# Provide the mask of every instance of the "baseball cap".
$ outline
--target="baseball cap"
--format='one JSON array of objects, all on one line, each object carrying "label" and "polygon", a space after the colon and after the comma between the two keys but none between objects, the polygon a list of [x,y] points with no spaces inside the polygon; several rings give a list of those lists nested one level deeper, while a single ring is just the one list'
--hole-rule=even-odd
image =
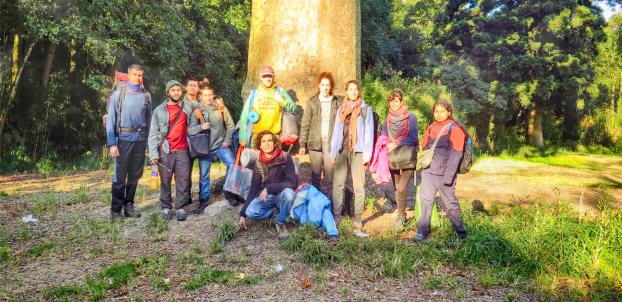
[{"label": "baseball cap", "polygon": [[272,67],[270,66],[263,66],[260,71],[260,76],[269,75],[270,75],[274,76],[274,72]]}]

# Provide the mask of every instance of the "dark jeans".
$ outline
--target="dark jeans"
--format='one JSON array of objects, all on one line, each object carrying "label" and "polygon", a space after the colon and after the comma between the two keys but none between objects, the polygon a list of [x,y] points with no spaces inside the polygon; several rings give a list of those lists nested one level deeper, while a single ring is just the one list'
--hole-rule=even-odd
[{"label": "dark jeans", "polygon": [[119,156],[115,158],[115,162],[111,192],[112,196],[111,211],[113,212],[120,213],[125,202],[133,202],[138,181],[142,176],[145,163],[145,153],[146,141],[130,141],[118,140],[117,145],[119,152]]},{"label": "dark jeans", "polygon": [[[322,148],[319,150],[309,150],[309,154],[311,169],[311,184],[319,190],[323,192],[332,202],[333,199],[333,179],[334,165],[329,161],[330,154],[329,150],[330,144],[329,142],[322,142]],[[327,186],[326,185],[322,191],[322,168],[324,173],[324,178],[326,182]]]},{"label": "dark jeans", "polygon": [[467,232],[462,223],[460,209],[457,197],[455,195],[456,175],[450,186],[443,183],[443,175],[434,175],[427,172],[422,172],[421,193],[421,205],[422,209],[421,216],[417,224],[418,228],[418,232],[427,236],[430,231],[430,225],[431,213],[437,190],[439,191],[447,217],[449,218],[453,225],[453,229],[458,235],[461,238],[466,236]]},{"label": "dark jeans", "polygon": [[176,198],[175,209],[182,208],[187,205],[188,198],[189,178],[190,160],[188,148],[184,150],[176,151],[170,151],[169,155],[160,150],[160,157],[159,162],[165,167],[159,166],[159,170],[161,181],[160,203],[162,209],[172,209],[171,185],[173,176],[175,177],[176,189]]},{"label": "dark jeans", "polygon": [[405,170],[390,170],[391,176],[392,177],[395,191],[396,200],[398,208],[398,215],[405,215],[405,211],[407,202],[407,190],[409,183],[413,176],[415,169],[407,169]]},{"label": "dark jeans", "polygon": [[189,161],[189,175],[188,194],[188,202],[190,203],[192,200],[192,172],[194,165],[194,164],[197,159],[190,158]]}]

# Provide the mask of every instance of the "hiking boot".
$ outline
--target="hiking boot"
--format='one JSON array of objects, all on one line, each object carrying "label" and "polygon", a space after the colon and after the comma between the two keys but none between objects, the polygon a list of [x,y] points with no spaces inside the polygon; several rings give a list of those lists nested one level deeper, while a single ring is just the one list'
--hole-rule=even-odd
[{"label": "hiking boot", "polygon": [[285,240],[289,237],[289,233],[285,225],[285,223],[276,223],[276,227],[278,235],[278,239],[281,240]]},{"label": "hiking boot", "polygon": [[163,209],[161,210],[162,216],[162,218],[166,220],[171,220],[172,218],[171,210],[169,209]]},{"label": "hiking boot", "polygon": [[464,240],[467,237],[465,236],[463,237],[458,237],[454,238],[453,243],[456,244],[461,244]]},{"label": "hiking boot", "polygon": [[340,215],[335,215],[334,217],[336,227],[337,225],[338,227],[343,219],[343,216],[339,214]]},{"label": "hiking boot", "polygon": [[338,236],[334,235],[330,235],[332,236],[329,236],[329,241],[333,242],[337,242],[339,240]]},{"label": "hiking boot", "polygon": [[392,227],[398,230],[400,230],[404,227],[404,223],[406,219],[405,215],[403,214],[398,214],[398,215],[395,221],[394,220],[391,224]]},{"label": "hiking boot", "polygon": [[176,217],[178,221],[182,221],[186,220],[187,215],[186,211],[182,208],[178,208],[176,212]]},{"label": "hiking boot", "polygon": [[417,236],[412,239],[413,242],[419,242],[423,241],[427,239],[427,236],[422,233],[418,233]]},{"label": "hiking boot", "polygon": [[132,201],[131,201],[124,203],[124,207],[123,205],[124,211],[124,216],[127,217],[132,217],[137,218],[141,217],[141,214],[135,210],[133,206],[134,202]]},{"label": "hiking boot", "polygon": [[353,232],[354,235],[361,238],[366,238],[370,236],[369,234],[364,232],[360,229],[355,229]]},{"label": "hiking boot", "polygon": [[230,206],[235,207],[237,206],[239,202],[238,201],[232,193],[225,191],[224,190],[223,195],[227,200]]},{"label": "hiking boot", "polygon": [[200,204],[198,208],[193,212],[196,214],[202,214],[207,206],[208,204],[208,198],[204,198],[206,199],[200,199]]},{"label": "hiking boot", "polygon": [[117,221],[121,221],[123,218],[120,212],[117,212],[111,211],[110,217],[112,222]]},{"label": "hiking boot", "polygon": [[361,229],[363,225],[362,223],[361,216],[359,215],[355,215],[352,219],[353,226],[358,229]]}]

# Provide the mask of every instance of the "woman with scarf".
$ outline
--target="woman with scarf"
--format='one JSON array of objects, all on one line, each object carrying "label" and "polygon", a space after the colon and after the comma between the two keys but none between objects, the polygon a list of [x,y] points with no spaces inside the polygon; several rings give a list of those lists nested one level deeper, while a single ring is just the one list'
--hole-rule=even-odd
[{"label": "woman with scarf", "polygon": [[232,135],[234,127],[234,122],[228,110],[220,97],[214,95],[214,89],[207,84],[202,84],[200,90],[200,95],[201,103],[192,116],[191,121],[191,125],[188,129],[188,135],[195,135],[202,131],[203,127],[208,129],[204,131],[210,131],[210,154],[199,160],[200,176],[200,192],[199,196],[200,204],[198,208],[193,212],[196,214],[200,214],[204,212],[210,197],[210,169],[213,158],[217,157],[224,163],[227,168],[227,172],[234,163],[234,157],[229,147],[232,143]]},{"label": "woman with scarf", "polygon": [[[402,155],[408,153],[415,153],[403,158],[412,158],[416,159],[416,155],[419,150],[417,119],[414,113],[408,111],[404,103],[402,89],[395,89],[391,93],[388,99],[389,114],[386,119],[382,127],[381,134],[387,136],[390,140],[386,144],[389,154],[389,161],[392,162],[392,156]],[[407,167],[403,169],[394,169],[390,164],[390,173],[393,181],[398,209],[398,214],[397,218],[392,224],[395,228],[400,229],[402,228],[406,218],[405,212],[407,199],[407,189],[409,182],[416,170],[416,161],[409,166],[407,162]],[[399,154],[395,149],[404,148]]]},{"label": "woman with scarf", "polygon": [[361,232],[362,226],[361,215],[364,211],[365,189],[365,170],[371,159],[373,150],[375,128],[372,108],[363,101],[360,95],[360,86],[357,81],[352,80],[346,83],[346,94],[335,118],[329,158],[334,165],[333,186],[333,213],[338,221],[340,220],[344,198],[344,190],[348,169],[350,169],[353,182],[354,196],[354,216],[352,220],[356,229],[355,234],[362,237],[370,236]]}]

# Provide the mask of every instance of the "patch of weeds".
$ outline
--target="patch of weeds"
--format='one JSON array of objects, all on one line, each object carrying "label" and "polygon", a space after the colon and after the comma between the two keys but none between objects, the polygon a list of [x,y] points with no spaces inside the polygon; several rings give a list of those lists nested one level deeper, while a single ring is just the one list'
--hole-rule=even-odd
[{"label": "patch of weeds", "polygon": [[228,219],[223,224],[221,228],[221,232],[219,237],[220,241],[224,244],[224,243],[232,238],[236,235],[236,228],[235,224],[232,220]]},{"label": "patch of weeds", "polygon": [[164,291],[168,291],[170,288],[167,282],[165,282],[166,270],[169,266],[169,264],[166,256],[163,252],[159,257],[155,257],[152,259],[144,259],[140,261],[145,263],[144,273],[148,276],[149,281],[151,285],[155,290]]},{"label": "patch of weeds", "polygon": [[200,268],[197,274],[189,283],[184,286],[184,289],[189,291],[194,290],[209,283],[213,283],[226,284],[230,282],[234,282],[236,278],[235,273],[229,270],[219,270],[211,268],[207,270],[204,268]]},{"label": "patch of weeds", "polygon": [[250,259],[246,255],[244,252],[244,250],[241,250],[237,255],[230,257],[229,262],[235,264],[242,264],[242,265],[251,263],[250,262]]},{"label": "patch of weeds", "polygon": [[75,300],[83,300],[84,297],[87,297],[94,301],[104,300],[106,291],[112,289],[128,284],[130,279],[139,274],[136,264],[133,262],[127,262],[106,268],[94,277],[91,276],[85,277],[85,285],[63,286],[47,290],[47,296],[50,298],[55,298],[61,300],[69,300],[70,296],[76,295],[77,296]]},{"label": "patch of weeds", "polygon": [[73,199],[71,203],[72,204],[82,203],[86,203],[91,201],[91,196],[89,195],[89,191],[87,186],[82,184],[79,188],[73,191]]},{"label": "patch of weeds", "polygon": [[485,288],[488,289],[492,288],[495,284],[496,278],[494,275],[489,272],[487,272],[477,277],[477,282]]},{"label": "patch of weeds", "polygon": [[349,294],[350,290],[349,286],[345,286],[344,288],[343,286],[341,293],[342,297],[346,297]]},{"label": "patch of weeds", "polygon": [[0,248],[0,261],[4,262],[8,262],[10,259],[10,248],[8,247],[3,247],[5,248]]},{"label": "patch of weeds", "polygon": [[27,251],[28,255],[35,257],[37,257],[39,256],[44,252],[56,246],[56,243],[52,242],[51,242],[40,245],[30,249]]},{"label": "patch of weeds", "polygon": [[30,227],[26,227],[19,230],[18,233],[19,237],[24,241],[29,240],[30,238]]},{"label": "patch of weeds", "polygon": [[506,301],[509,302],[513,302],[517,300],[517,296],[513,294],[507,294],[506,297]]},{"label": "patch of weeds", "polygon": [[8,193],[4,191],[0,191],[0,197],[6,197],[10,195]]},{"label": "patch of weeds", "polygon": [[245,277],[245,278],[241,280],[241,282],[247,285],[251,285],[256,284],[264,280],[264,277],[260,275],[256,276]]},{"label": "patch of weeds", "polygon": [[180,244],[184,242],[184,236],[183,234],[179,234],[179,236],[177,238],[178,243],[180,243]]},{"label": "patch of weeds", "polygon": [[376,198],[370,196],[366,196],[364,202],[365,208],[373,212],[375,212],[379,209]]},{"label": "patch of weeds", "polygon": [[42,213],[50,213],[58,208],[60,204],[55,194],[48,194],[42,199],[44,200],[36,200],[34,207],[34,212],[36,216],[41,216]]},{"label": "patch of weeds", "polygon": [[155,212],[148,215],[147,230],[148,234],[152,235],[157,233],[158,234],[162,233],[168,229],[169,220],[165,219],[162,218],[159,212]]},{"label": "patch of weeds", "polygon": [[214,239],[211,241],[210,248],[210,253],[213,254],[217,254],[223,251],[223,247],[218,239]]},{"label": "patch of weeds", "polygon": [[427,276],[427,275],[423,278],[424,284],[424,288],[427,290],[431,290],[435,289],[436,290],[440,290],[444,288],[443,284],[444,282],[443,278],[441,277]]},{"label": "patch of weeds", "polygon": [[158,236],[160,237],[155,237],[150,239],[151,242],[154,243],[159,242],[163,242],[168,240],[166,236]]},{"label": "patch of weeds", "polygon": [[89,249],[89,253],[96,255],[101,255],[105,253],[105,250],[104,249],[95,247],[90,250]]}]

